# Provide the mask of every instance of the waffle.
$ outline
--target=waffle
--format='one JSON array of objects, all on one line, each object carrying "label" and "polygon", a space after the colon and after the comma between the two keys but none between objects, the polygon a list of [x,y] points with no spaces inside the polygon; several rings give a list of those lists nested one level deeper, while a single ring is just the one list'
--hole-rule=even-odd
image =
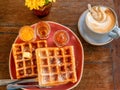
[{"label": "waffle", "polygon": [[38,47],[39,48],[47,47],[47,43],[46,40],[40,40],[38,41],[26,43],[28,42],[26,42],[18,44],[16,43],[17,44],[13,44],[12,48],[13,52],[13,56],[15,64],[16,73],[16,77],[17,79],[24,78],[32,77],[37,76],[37,69],[36,58],[35,51]]},{"label": "waffle", "polygon": [[38,81],[40,86],[54,86],[68,83],[69,82],[75,83],[77,80],[76,74],[75,63],[74,50],[73,46],[66,46],[64,47],[59,48],[57,47],[52,47],[42,48],[36,49],[36,54],[38,75]]}]

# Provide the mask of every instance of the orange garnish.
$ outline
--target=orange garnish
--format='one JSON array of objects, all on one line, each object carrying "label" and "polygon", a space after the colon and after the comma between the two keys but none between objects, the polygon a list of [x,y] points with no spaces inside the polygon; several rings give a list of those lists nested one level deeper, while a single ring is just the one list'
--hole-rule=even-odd
[{"label": "orange garnish", "polygon": [[30,41],[34,39],[35,35],[33,28],[29,26],[23,26],[20,30],[19,35],[20,39],[24,41]]}]

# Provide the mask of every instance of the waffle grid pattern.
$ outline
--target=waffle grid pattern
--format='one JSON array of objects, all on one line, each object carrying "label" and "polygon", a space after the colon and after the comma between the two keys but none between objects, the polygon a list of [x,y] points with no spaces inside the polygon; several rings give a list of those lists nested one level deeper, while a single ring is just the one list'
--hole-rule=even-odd
[{"label": "waffle grid pattern", "polygon": [[13,55],[15,64],[16,74],[16,78],[25,78],[37,76],[37,68],[36,59],[35,50],[38,48],[43,48],[47,47],[47,43],[46,40],[40,40],[38,41],[26,43],[28,42],[26,42],[18,44],[17,43],[12,45]]},{"label": "waffle grid pattern", "polygon": [[62,48],[54,47],[40,48],[36,50],[37,61],[38,73],[39,85],[42,86],[51,86],[63,84],[70,82],[74,82],[73,83],[77,81],[75,66],[74,50],[73,46],[66,46]]}]

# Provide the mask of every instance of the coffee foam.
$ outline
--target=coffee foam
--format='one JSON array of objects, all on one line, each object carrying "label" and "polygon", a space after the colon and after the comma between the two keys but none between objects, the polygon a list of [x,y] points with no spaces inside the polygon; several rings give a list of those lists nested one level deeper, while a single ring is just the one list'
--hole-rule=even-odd
[{"label": "coffee foam", "polygon": [[114,27],[116,19],[114,14],[111,9],[110,9],[106,7],[100,6],[102,7],[98,6],[94,6],[96,7],[93,7],[92,12],[88,12],[86,16],[86,23],[89,28],[93,31],[99,33],[104,33],[108,32]]}]

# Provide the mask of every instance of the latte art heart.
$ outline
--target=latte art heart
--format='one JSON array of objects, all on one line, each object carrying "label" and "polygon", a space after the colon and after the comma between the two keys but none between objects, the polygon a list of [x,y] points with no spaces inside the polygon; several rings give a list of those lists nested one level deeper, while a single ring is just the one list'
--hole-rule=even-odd
[{"label": "latte art heart", "polygon": [[89,28],[95,32],[100,33],[104,33],[108,32],[114,27],[116,20],[115,16],[111,9],[108,8],[103,6],[94,6],[96,7],[92,7],[91,11],[87,13],[86,18],[86,23]]},{"label": "latte art heart", "polygon": [[103,22],[107,19],[107,15],[105,11],[101,10],[103,9],[99,7],[101,6],[96,7],[92,8],[91,12],[90,12],[92,17],[94,17],[92,18],[99,22]]}]

